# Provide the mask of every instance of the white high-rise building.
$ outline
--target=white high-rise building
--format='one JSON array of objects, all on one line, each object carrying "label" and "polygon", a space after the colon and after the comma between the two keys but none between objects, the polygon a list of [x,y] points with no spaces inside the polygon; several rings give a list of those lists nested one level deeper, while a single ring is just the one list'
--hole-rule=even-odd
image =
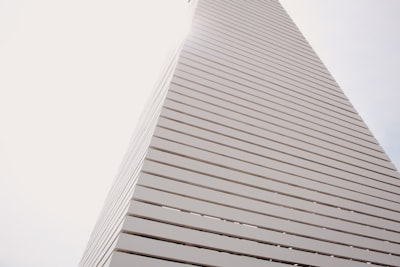
[{"label": "white high-rise building", "polygon": [[277,0],[198,0],[189,2],[194,11],[191,32],[168,65],[150,105],[110,192],[107,201],[81,261],[80,266],[144,267],[149,266],[339,266],[400,266],[400,176],[369,130],[317,56]]}]

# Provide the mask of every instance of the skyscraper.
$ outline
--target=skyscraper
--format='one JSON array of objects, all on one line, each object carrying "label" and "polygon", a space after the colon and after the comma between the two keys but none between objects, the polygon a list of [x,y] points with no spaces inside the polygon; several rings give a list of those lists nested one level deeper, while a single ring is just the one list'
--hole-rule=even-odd
[{"label": "skyscraper", "polygon": [[309,45],[277,1],[273,0],[231,1],[198,0],[190,3],[194,9],[192,30],[169,64],[155,94],[109,195],[102,214],[93,233],[80,266],[364,266],[398,266],[400,262],[400,220],[399,175],[366,126]]}]

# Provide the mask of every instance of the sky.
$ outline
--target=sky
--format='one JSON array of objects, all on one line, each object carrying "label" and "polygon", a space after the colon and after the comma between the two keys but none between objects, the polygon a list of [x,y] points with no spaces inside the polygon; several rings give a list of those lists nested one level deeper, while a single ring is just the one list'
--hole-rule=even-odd
[{"label": "sky", "polygon": [[[66,1],[44,0],[0,0],[0,215],[0,267],[52,267],[77,266],[101,209],[105,198],[131,139],[138,119],[166,60],[187,29],[186,0],[72,0]],[[284,6],[396,165],[400,167],[400,127],[399,108],[400,30],[400,0],[280,0]]]}]

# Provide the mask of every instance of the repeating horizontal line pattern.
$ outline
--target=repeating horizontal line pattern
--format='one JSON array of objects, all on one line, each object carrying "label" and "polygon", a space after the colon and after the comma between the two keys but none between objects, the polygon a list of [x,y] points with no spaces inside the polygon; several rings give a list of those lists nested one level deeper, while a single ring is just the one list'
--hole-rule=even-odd
[{"label": "repeating horizontal line pattern", "polygon": [[148,148],[160,113],[162,108],[162,104],[165,98],[175,69],[177,64],[178,56],[182,47],[180,44],[171,55],[169,62],[165,66],[159,81],[157,82],[152,95],[151,101],[146,107],[141,117],[141,120],[137,128],[130,145],[109,193],[105,201],[102,212],[97,221],[79,265],[83,267],[86,266],[102,266],[110,264],[112,254],[115,248],[116,242],[121,230],[123,220],[127,212],[132,195]]},{"label": "repeating horizontal line pattern", "polygon": [[118,212],[106,213],[104,226],[100,226],[91,242],[82,266],[285,266],[400,266],[400,176],[370,131],[305,39],[277,0],[197,0],[191,33],[186,39],[164,94],[158,100],[152,116],[147,119],[151,124],[145,140],[138,139],[142,150],[139,154],[131,149],[129,158],[122,167],[122,185],[117,181],[115,187],[130,187],[127,191],[113,189],[112,194],[115,199],[106,203],[106,210],[119,208]]}]

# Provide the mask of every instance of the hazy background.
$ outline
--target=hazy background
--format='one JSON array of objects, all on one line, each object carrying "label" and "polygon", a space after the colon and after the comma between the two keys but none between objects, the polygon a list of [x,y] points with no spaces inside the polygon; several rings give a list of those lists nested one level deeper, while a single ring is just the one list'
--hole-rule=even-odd
[{"label": "hazy background", "polygon": [[[71,0],[67,1],[45,0],[0,0],[0,215],[0,266],[5,267],[64,267],[77,265],[134,130],[137,120],[163,64],[181,33],[187,0]],[[400,166],[400,126],[399,111],[400,27],[400,0],[281,0],[283,4],[397,166]]]}]

